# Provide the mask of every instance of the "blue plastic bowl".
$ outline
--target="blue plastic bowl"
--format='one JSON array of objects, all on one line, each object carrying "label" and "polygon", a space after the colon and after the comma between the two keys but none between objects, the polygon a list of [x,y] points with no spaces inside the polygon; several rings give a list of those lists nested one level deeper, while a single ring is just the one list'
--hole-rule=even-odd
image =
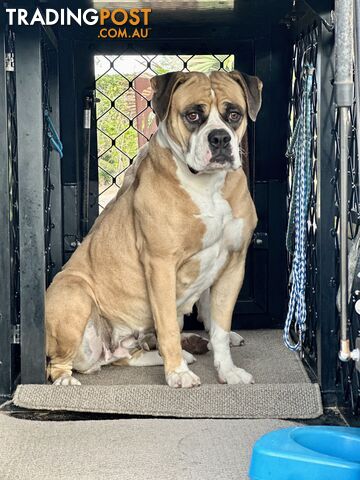
[{"label": "blue plastic bowl", "polygon": [[254,446],[249,473],[250,480],[360,480],[360,428],[340,427],[293,427],[286,429],[270,432],[259,439]]}]

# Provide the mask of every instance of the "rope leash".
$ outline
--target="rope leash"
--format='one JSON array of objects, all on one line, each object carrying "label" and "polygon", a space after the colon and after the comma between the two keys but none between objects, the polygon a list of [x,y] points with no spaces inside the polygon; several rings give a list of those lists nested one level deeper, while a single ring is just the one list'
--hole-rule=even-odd
[{"label": "rope leash", "polygon": [[[286,346],[293,351],[301,351],[306,327],[306,302],[305,298],[306,276],[306,255],[307,221],[311,184],[311,93],[313,81],[313,66],[307,66],[305,70],[304,87],[301,102],[301,109],[286,156],[294,158],[294,175],[286,242],[288,251],[293,254],[293,261],[290,279],[291,283],[291,289],[287,315],[284,328],[283,339]],[[297,344],[292,341],[290,331],[293,321],[295,331],[298,337]]]}]

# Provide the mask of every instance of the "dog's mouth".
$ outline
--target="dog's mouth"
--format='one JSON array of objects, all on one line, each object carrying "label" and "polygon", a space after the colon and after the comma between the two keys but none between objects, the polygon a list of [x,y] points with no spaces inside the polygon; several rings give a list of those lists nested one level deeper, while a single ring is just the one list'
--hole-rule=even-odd
[{"label": "dog's mouth", "polygon": [[209,166],[211,168],[221,168],[221,166],[227,166],[232,164],[234,160],[232,155],[225,154],[219,153],[220,154],[213,155],[210,161]]},{"label": "dog's mouth", "polygon": [[188,169],[193,175],[197,175],[201,173],[209,173],[214,171],[223,170],[234,170],[234,161],[232,155],[223,155],[219,154],[212,157],[210,162],[205,168],[201,170],[197,170],[187,164]]},{"label": "dog's mouth", "polygon": [[191,173],[195,175],[199,173],[199,172],[200,171],[196,170],[188,165],[188,169],[189,169]]}]

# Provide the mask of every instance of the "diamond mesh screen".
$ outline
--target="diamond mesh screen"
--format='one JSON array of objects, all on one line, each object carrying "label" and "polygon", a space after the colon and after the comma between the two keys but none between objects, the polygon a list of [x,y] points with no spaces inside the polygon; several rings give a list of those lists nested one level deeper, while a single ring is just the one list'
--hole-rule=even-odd
[{"label": "diamond mesh screen", "polygon": [[[304,349],[305,356],[315,368],[317,361],[317,343],[318,305],[322,300],[319,295],[319,283],[321,273],[318,268],[317,253],[319,249],[317,235],[318,226],[316,221],[321,221],[317,212],[319,208],[318,187],[317,141],[318,137],[317,90],[318,83],[316,66],[318,54],[318,28],[314,26],[303,33],[294,45],[292,71],[291,96],[289,107],[289,140],[300,112],[300,106],[303,84],[302,80],[304,64],[312,64],[315,68],[312,90],[312,118],[311,122],[312,138],[311,150],[312,160],[312,179],[310,203],[308,215],[307,250],[307,280],[306,291],[307,313],[307,328]],[[349,250],[359,232],[360,218],[359,193],[359,163],[356,138],[356,107],[355,100],[349,116],[348,157],[348,180],[349,186],[348,209],[348,228]],[[349,405],[354,414],[360,414],[360,375],[356,370],[354,361],[343,363],[339,361],[337,379],[340,402]],[[339,185],[339,120],[335,116],[333,129],[335,164],[334,174],[331,180],[334,194],[334,210],[328,209],[329,214],[335,213],[331,233],[334,239],[334,247],[336,254],[336,265],[335,286],[339,288],[339,230],[340,226],[339,217],[340,190]],[[351,349],[355,348],[356,339],[360,334],[360,319],[354,308],[355,303],[359,298],[359,294],[351,290],[348,321]],[[294,163],[291,157],[288,163],[288,207],[291,201]],[[289,254],[289,275],[292,267],[292,258]],[[324,357],[321,362],[327,362]],[[333,288],[334,284],[328,287]]]},{"label": "diamond mesh screen", "polygon": [[16,104],[15,47],[15,33],[8,29],[6,35],[6,43],[5,47],[7,57],[12,59],[14,63],[14,68],[6,72],[7,113],[8,143],[9,180],[9,188],[10,196],[9,200],[10,218],[10,248],[11,270],[11,288],[12,324],[16,324],[20,323],[20,282],[19,259],[19,215],[18,192],[18,167],[17,144],[17,127]]},{"label": "diamond mesh screen", "polygon": [[48,286],[52,278],[52,272],[54,265],[51,254],[51,234],[54,227],[51,220],[51,193],[53,189],[50,174],[50,159],[51,145],[46,122],[45,113],[46,110],[51,113],[49,85],[49,55],[48,46],[45,38],[43,38],[41,43],[42,63],[42,93],[43,123],[44,127],[43,134],[43,150],[44,172],[44,223],[46,271],[46,285]]},{"label": "diamond mesh screen", "polygon": [[[304,86],[303,79],[304,65],[311,65],[315,67],[311,92],[312,105],[311,118],[311,147],[312,171],[310,201],[308,216],[307,249],[307,273],[306,292],[307,314],[307,326],[304,345],[304,352],[312,363],[316,362],[317,353],[316,338],[316,333],[318,317],[316,288],[318,283],[317,250],[317,226],[316,222],[317,194],[317,73],[317,61],[318,29],[315,25],[299,37],[293,48],[290,101],[288,114],[289,124],[288,141],[290,141],[297,120],[301,112],[301,104],[302,90]],[[290,157],[288,163],[287,171],[288,185],[288,212],[290,207],[292,192],[294,169],[294,159]],[[290,277],[292,265],[292,255],[288,254],[288,269]]]},{"label": "diamond mesh screen", "polygon": [[151,95],[150,78],[158,74],[162,74],[172,71],[203,71],[220,70],[229,71],[234,68],[234,55],[123,55],[111,56],[95,55],[96,95],[99,101],[96,105],[98,156],[98,169],[99,191],[97,200],[100,212],[117,192],[123,181],[124,173],[135,157],[139,148],[147,142],[156,129],[155,117],[150,106]]}]

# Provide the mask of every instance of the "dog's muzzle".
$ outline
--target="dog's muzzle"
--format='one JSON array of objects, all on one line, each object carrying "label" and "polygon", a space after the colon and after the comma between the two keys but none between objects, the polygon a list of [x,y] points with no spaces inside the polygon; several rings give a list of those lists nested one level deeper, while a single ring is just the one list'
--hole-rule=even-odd
[{"label": "dog's muzzle", "polygon": [[208,135],[208,141],[210,149],[212,156],[210,160],[210,167],[215,168],[220,168],[224,166],[224,164],[233,162],[233,158],[231,148],[231,137],[229,133],[224,129],[213,129]]}]

